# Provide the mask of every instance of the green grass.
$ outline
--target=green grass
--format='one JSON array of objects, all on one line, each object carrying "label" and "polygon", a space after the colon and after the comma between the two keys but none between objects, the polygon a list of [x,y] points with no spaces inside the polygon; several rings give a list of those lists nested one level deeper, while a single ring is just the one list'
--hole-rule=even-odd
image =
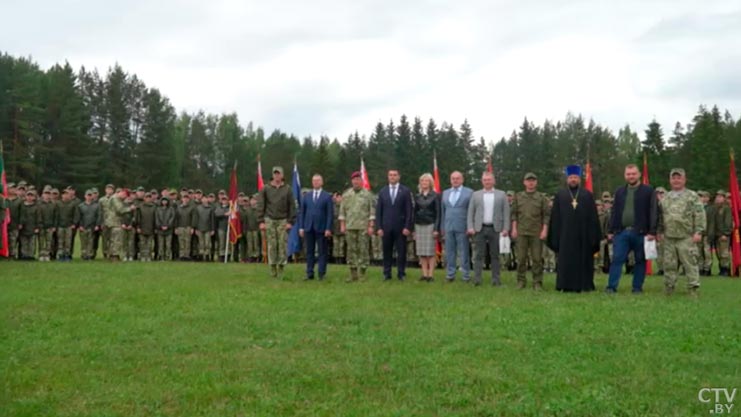
[{"label": "green grass", "polygon": [[[739,387],[741,379],[741,328],[739,310],[740,280],[704,278],[700,300],[690,300],[683,289],[669,299],[662,294],[661,277],[648,277],[644,296],[629,295],[630,277],[622,279],[622,293],[612,297],[599,293],[575,295],[554,292],[554,275],[546,275],[547,292],[517,291],[512,273],[504,274],[505,288],[442,283],[440,273],[435,283],[382,283],[379,269],[373,268],[367,283],[345,284],[346,268],[330,265],[329,282],[303,282],[300,265],[289,266],[287,282],[269,279],[266,266],[183,263],[73,263],[0,262],[0,416],[569,416],[707,416],[710,405],[698,402],[697,391],[704,387]],[[598,276],[597,286],[603,288],[607,278]]]}]

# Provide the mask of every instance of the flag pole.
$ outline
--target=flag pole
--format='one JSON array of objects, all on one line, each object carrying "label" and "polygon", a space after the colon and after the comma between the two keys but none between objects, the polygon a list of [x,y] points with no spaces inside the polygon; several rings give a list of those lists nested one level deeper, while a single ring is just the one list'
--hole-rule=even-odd
[{"label": "flag pole", "polygon": [[229,207],[229,211],[227,214],[227,232],[225,237],[226,243],[225,241],[224,263],[225,264],[226,264],[228,260],[228,256],[230,239],[230,231],[231,219],[232,203],[230,200]]}]

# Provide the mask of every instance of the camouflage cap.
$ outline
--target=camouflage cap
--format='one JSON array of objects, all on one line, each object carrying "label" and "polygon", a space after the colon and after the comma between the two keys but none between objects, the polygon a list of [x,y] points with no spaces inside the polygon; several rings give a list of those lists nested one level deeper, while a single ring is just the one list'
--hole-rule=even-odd
[{"label": "camouflage cap", "polygon": [[94,194],[99,194],[99,190],[95,187],[94,187],[90,189]]},{"label": "camouflage cap", "polygon": [[244,197],[247,195],[243,192],[239,192],[238,195],[238,197]]},{"label": "camouflage cap", "polygon": [[697,195],[701,197],[705,197],[709,196],[709,193],[703,190],[697,190]]},{"label": "camouflage cap", "polygon": [[7,187],[10,188],[15,188],[15,186],[16,184],[12,182],[8,182],[10,183],[7,183]]},{"label": "camouflage cap", "polygon": [[28,196],[30,195],[35,196],[36,194],[37,193],[33,190],[28,190],[25,195]]},{"label": "camouflage cap", "polygon": [[226,195],[226,191],[222,189],[218,191],[218,195]]},{"label": "camouflage cap", "polygon": [[601,195],[601,196],[603,199],[606,198],[611,198],[611,193],[608,191],[603,191]]},{"label": "camouflage cap", "polygon": [[676,175],[686,176],[685,175],[685,170],[681,168],[672,168],[670,172],[670,177]]},{"label": "camouflage cap", "polygon": [[598,200],[595,201],[595,204],[598,205],[603,205],[603,201],[598,199]]},{"label": "camouflage cap", "polygon": [[68,185],[65,189],[65,191],[74,191],[75,189],[76,188],[72,185]]},{"label": "camouflage cap", "polygon": [[94,193],[92,189],[88,189],[85,191],[85,195],[87,196],[90,195],[90,196],[94,195]]},{"label": "camouflage cap", "polygon": [[52,190],[52,186],[50,185],[45,185],[43,188],[43,192],[51,192]]},{"label": "camouflage cap", "polygon": [[150,193],[153,194],[157,194],[158,192],[158,190],[153,188],[153,189],[150,190]]},{"label": "camouflage cap", "polygon": [[510,190],[506,192],[506,195],[509,197],[514,196],[515,192],[514,194],[514,191]]},{"label": "camouflage cap", "polygon": [[142,186],[138,186],[135,191],[138,192],[144,192],[146,191],[144,187]]},{"label": "camouflage cap", "polygon": [[664,187],[660,186],[656,188],[656,192],[659,193],[665,193],[666,191],[666,189]]},{"label": "camouflage cap", "polygon": [[19,186],[17,187],[26,187],[28,185],[27,182],[23,181],[19,181],[17,185]]},{"label": "camouflage cap", "polygon": [[196,189],[195,192],[197,194],[203,194],[202,190],[200,189]]},{"label": "camouflage cap", "polygon": [[105,187],[105,189],[112,188],[110,189],[115,189],[115,186],[114,185],[109,183],[109,185],[108,183]]},{"label": "camouflage cap", "polygon": [[51,191],[52,194],[59,194],[59,190],[56,188],[52,188]]},{"label": "camouflage cap", "polygon": [[214,198],[216,197],[214,193],[209,193],[208,196],[210,198]]},{"label": "camouflage cap", "polygon": [[721,195],[725,196],[726,195],[726,191],[724,190],[718,190],[716,193],[716,195]]},{"label": "camouflage cap", "polygon": [[524,180],[537,180],[537,175],[532,172],[527,172],[524,176]]},{"label": "camouflage cap", "polygon": [[280,166],[274,166],[271,171],[272,173],[277,172],[281,173],[279,174],[284,174],[283,168]]}]

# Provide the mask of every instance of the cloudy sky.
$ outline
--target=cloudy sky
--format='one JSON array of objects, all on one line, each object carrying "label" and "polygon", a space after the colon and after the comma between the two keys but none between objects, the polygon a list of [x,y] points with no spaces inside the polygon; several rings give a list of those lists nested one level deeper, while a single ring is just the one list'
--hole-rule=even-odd
[{"label": "cloudy sky", "polygon": [[439,1],[341,0],[212,1],[134,0],[115,2],[86,0],[10,1],[0,4],[5,19],[0,27],[0,51],[32,57],[44,68],[66,60],[75,67],[106,69],[115,62],[166,94],[180,111],[237,112],[243,123],[251,120],[269,130],[277,128],[302,136],[325,134],[343,139],[353,132],[370,133],[376,122],[397,119],[402,114],[458,124],[468,117],[476,135],[492,140],[508,135],[526,117],[537,122],[561,119],[569,111],[581,113],[616,130],[626,123],[641,131],[655,117],[670,133],[676,121],[689,122],[699,104],[716,104],[741,117],[741,1],[698,0],[620,0],[527,0]]}]

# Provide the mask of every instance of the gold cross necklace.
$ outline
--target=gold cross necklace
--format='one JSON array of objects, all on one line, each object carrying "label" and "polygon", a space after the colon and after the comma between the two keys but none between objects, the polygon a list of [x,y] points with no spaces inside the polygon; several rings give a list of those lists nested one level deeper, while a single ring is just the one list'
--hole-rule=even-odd
[{"label": "gold cross necklace", "polygon": [[569,190],[569,192],[572,198],[572,200],[571,205],[575,211],[578,205],[577,199],[579,194],[580,189],[578,188],[576,193],[575,195],[571,193],[571,190]]}]

